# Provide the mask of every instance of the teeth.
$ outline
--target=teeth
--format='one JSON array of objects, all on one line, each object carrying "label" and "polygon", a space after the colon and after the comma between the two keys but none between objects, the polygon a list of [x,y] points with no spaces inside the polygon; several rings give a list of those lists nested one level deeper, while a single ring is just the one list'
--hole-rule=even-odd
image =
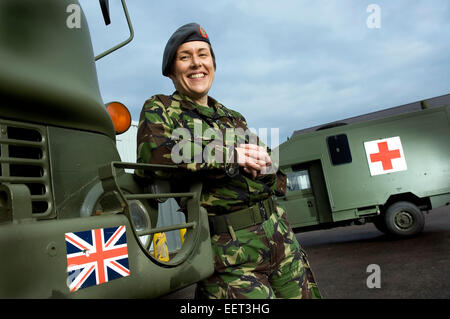
[{"label": "teeth", "polygon": [[194,74],[189,76],[189,78],[203,78],[205,75],[202,73],[197,73],[199,74]]}]

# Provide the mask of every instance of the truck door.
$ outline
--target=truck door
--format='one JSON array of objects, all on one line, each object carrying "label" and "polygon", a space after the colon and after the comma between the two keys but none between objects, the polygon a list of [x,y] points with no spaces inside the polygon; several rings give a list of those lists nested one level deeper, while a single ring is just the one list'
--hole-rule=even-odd
[{"label": "truck door", "polygon": [[308,169],[301,169],[287,172],[287,188],[286,195],[279,202],[286,210],[288,219],[292,227],[298,227],[318,224],[319,221],[317,212],[315,199],[310,180],[310,174]]}]

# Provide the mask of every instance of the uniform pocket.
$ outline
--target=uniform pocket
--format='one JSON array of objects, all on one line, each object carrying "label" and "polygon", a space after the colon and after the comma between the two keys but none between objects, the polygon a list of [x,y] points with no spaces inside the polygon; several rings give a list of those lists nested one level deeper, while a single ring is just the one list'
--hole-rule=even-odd
[{"label": "uniform pocket", "polygon": [[233,271],[238,267],[245,267],[247,270],[259,268],[264,264],[269,261],[270,258],[268,241],[264,233],[260,227],[252,227],[248,229],[243,229],[235,232],[237,238],[234,242],[230,234],[226,233],[213,236],[212,241],[212,245],[215,256],[215,267],[218,272],[229,272]]}]

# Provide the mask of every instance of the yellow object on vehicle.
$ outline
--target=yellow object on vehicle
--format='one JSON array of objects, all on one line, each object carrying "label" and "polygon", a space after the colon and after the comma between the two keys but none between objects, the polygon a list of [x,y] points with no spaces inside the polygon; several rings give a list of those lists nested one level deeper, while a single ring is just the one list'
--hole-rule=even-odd
[{"label": "yellow object on vehicle", "polygon": [[154,256],[158,259],[162,261],[169,261],[169,253],[165,233],[155,233],[153,237]]},{"label": "yellow object on vehicle", "polygon": [[179,229],[180,236],[181,242],[181,244],[183,244],[185,240],[185,236],[187,229],[185,228],[181,228],[183,229]]}]

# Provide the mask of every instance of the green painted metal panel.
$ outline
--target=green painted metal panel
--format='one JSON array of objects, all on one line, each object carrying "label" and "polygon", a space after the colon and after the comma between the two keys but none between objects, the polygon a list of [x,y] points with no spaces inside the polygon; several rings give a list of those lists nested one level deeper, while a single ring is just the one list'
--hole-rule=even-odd
[{"label": "green painted metal panel", "polygon": [[[196,254],[203,256],[192,262],[187,262],[175,267],[161,267],[148,257],[138,244],[134,236],[128,219],[122,214],[115,215],[47,221],[0,225],[0,250],[4,256],[8,256],[7,261],[3,258],[0,264],[0,298],[153,298],[183,287],[202,278],[206,274],[212,273],[212,257],[209,240],[200,240],[195,248]],[[66,254],[65,233],[83,231],[98,228],[105,228],[123,225],[127,227],[127,241],[130,275],[126,277],[113,280],[70,293],[68,285],[67,261]],[[203,239],[210,237],[206,228],[202,233]],[[206,219],[206,212],[202,218]],[[209,257],[211,262],[206,262]]]},{"label": "green painted metal panel", "polygon": [[89,30],[86,20],[82,12],[80,28],[68,28],[67,21],[69,14],[66,10],[70,4],[79,4],[74,0],[20,0],[3,0],[0,4],[0,96],[0,117],[5,118],[99,132],[109,136],[114,139],[115,135],[112,123],[106,111],[100,94]]}]

